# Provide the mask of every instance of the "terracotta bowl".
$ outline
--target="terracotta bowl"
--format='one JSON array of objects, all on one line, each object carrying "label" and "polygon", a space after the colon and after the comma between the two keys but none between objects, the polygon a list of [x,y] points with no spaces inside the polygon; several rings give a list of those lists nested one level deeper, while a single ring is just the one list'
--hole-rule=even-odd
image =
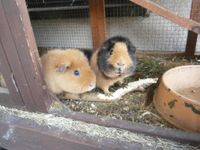
[{"label": "terracotta bowl", "polygon": [[186,130],[194,131],[196,132],[200,132],[200,65],[190,65],[188,66],[184,66],[178,67],[171,69],[164,73],[164,74],[161,79],[160,83],[156,91],[156,93],[154,97],[154,104],[158,112],[168,121],[172,124],[179,128]]}]

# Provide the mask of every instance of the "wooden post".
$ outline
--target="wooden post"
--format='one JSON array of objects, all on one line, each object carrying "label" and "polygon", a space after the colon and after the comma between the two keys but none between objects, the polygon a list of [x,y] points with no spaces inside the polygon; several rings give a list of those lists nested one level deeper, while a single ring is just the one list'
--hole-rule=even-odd
[{"label": "wooden post", "polygon": [[[185,55],[189,57],[190,57],[194,56],[196,48],[197,38],[198,38],[198,34],[190,31],[188,32],[187,41]],[[196,21],[200,22],[200,1],[198,0],[192,0],[192,6],[191,11],[190,18]]]},{"label": "wooden post", "polygon": [[[12,76],[12,71],[8,63],[7,58],[4,52],[6,50],[4,50],[2,45],[0,42],[0,72],[3,76],[3,77],[6,82],[6,84],[9,89],[9,94],[6,94],[0,93],[0,105],[2,105],[10,107],[23,107],[24,105],[24,104],[21,97],[14,84],[15,84],[12,79],[13,75]],[[0,5],[0,18],[1,16],[1,10],[2,10]],[[12,99],[13,96],[16,99]],[[1,30],[0,28],[0,32],[1,34]],[[1,27],[1,22],[0,25]]]},{"label": "wooden post", "polygon": [[[33,111],[38,111],[47,112],[47,108],[52,101],[51,97],[49,93],[46,88],[43,78],[41,68],[39,56],[32,29],[26,5],[25,0],[0,0],[0,19],[1,17],[0,26],[0,42],[2,43],[3,51],[6,55],[12,73],[16,88],[21,97],[23,102],[28,110]],[[12,97],[14,101],[16,97]]]},{"label": "wooden post", "polygon": [[106,37],[106,24],[105,7],[104,0],[89,0],[89,7],[90,21],[92,32],[93,48],[94,50],[98,48],[105,39]]}]

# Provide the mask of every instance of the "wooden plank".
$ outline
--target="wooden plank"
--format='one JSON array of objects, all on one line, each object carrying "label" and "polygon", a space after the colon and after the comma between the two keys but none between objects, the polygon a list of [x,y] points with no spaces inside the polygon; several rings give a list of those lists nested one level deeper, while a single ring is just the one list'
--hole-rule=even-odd
[{"label": "wooden plank", "polygon": [[78,143],[77,141],[73,141],[67,138],[62,137],[64,136],[59,136],[51,134],[47,132],[45,133],[44,131],[43,133],[33,129],[29,128],[20,127],[14,126],[7,127],[6,131],[12,131],[13,128],[14,132],[11,138],[13,138],[6,141],[5,139],[1,139],[3,147],[6,147],[7,149],[26,150],[63,150],[67,148],[67,149],[72,150],[93,150],[98,149],[90,145]]},{"label": "wooden plank", "polygon": [[62,150],[66,149],[73,150],[95,150],[100,149],[104,150],[109,149],[107,150],[122,149],[131,149],[129,150],[136,149],[154,149],[149,147],[141,145],[140,143],[132,142],[126,142],[111,138],[92,137],[80,132],[76,131],[69,132],[64,130],[59,129],[53,126],[49,126],[41,122],[39,125],[36,121],[25,118],[21,118],[16,115],[12,115],[4,113],[0,113],[0,118],[2,118],[0,121],[0,142],[3,147],[8,149],[25,150]]},{"label": "wooden plank", "polygon": [[[35,148],[36,145],[39,145],[38,150],[43,149],[49,148],[50,145],[50,149],[63,148],[58,146],[63,145],[68,146],[67,142],[71,141],[73,144],[79,146],[76,148],[83,147],[83,150],[88,148],[87,147],[91,148],[98,149],[142,149],[154,150],[157,146],[158,142],[165,147],[168,145],[170,147],[171,142],[167,145],[167,140],[165,140],[160,135],[160,131],[164,137],[165,136],[172,135],[171,140],[175,140],[180,142],[178,145],[183,147],[188,145],[188,144],[196,146],[200,145],[200,134],[196,133],[185,132],[172,129],[163,128],[161,127],[138,123],[130,122],[126,122],[121,120],[105,118],[101,118],[94,116],[81,114],[80,119],[85,119],[90,118],[90,122],[88,123],[83,122],[75,121],[71,119],[66,119],[62,117],[57,117],[53,115],[43,114],[38,114],[20,111],[13,109],[9,109],[4,107],[0,107],[0,140],[3,147],[10,149],[18,149],[23,150],[19,148],[33,149],[32,146]],[[92,121],[101,123],[106,125],[107,127],[100,126],[90,123]],[[148,142],[155,142],[153,145],[153,143],[149,145]],[[146,132],[141,132],[137,129],[139,129]],[[141,141],[141,142],[137,139],[145,139]],[[149,132],[154,134],[145,134]],[[161,141],[157,141],[159,137]],[[75,112],[72,113],[77,116]],[[104,131],[108,132],[106,135]],[[166,142],[162,143],[163,140]],[[130,131],[135,133],[128,132]],[[114,126],[118,126],[117,128]]]},{"label": "wooden plank", "polygon": [[188,31],[187,40],[187,42],[185,52],[185,56],[189,57],[193,57],[195,54],[196,46],[197,42],[198,34],[195,33],[191,31]]},{"label": "wooden plank", "polygon": [[89,0],[89,7],[90,23],[92,32],[93,48],[95,51],[98,48],[105,39],[106,37],[106,23],[105,8],[105,4],[104,0]]},{"label": "wooden plank", "polygon": [[200,134],[174,129],[169,128],[165,128],[157,126],[146,124],[133,122],[120,120],[116,119],[106,118],[103,119],[99,117],[92,115],[84,113],[80,113],[76,112],[77,113],[71,112],[70,114],[70,112],[66,115],[64,116],[67,118],[72,118],[70,119],[78,120],[89,123],[96,124],[103,126],[109,127],[118,128],[126,130],[137,133],[144,134],[150,136],[163,138],[171,140],[176,141],[183,143],[194,145],[199,145],[200,141]]},{"label": "wooden plank", "polygon": [[149,0],[130,0],[130,1],[139,5],[159,15],[173,22],[174,23],[175,23],[182,27],[194,32],[198,34],[200,34],[200,23],[197,22],[190,19],[189,19],[182,17],[181,17],[177,15],[173,12]]},{"label": "wooden plank", "polygon": [[[193,56],[194,56],[196,48],[197,40],[198,36],[199,35],[193,32],[190,31],[188,32],[187,41],[185,55],[190,57]],[[200,1],[198,0],[192,0],[192,6],[191,11],[190,18],[198,22],[200,22]]]},{"label": "wooden plank", "polygon": [[[2,5],[4,1],[2,0],[0,2],[0,16],[1,20],[0,25],[0,37],[4,52],[7,57],[11,70],[12,73],[14,78],[16,91],[19,92],[22,98],[22,99],[26,99],[31,100],[23,103],[28,107],[26,108],[30,109],[33,107],[35,107],[35,104],[31,101],[32,97],[29,89],[27,83],[18,55],[16,48],[16,46],[12,36],[13,36],[10,30],[9,23],[8,25],[7,19],[5,15],[4,9],[8,9],[9,11],[9,8],[4,8],[4,6]],[[19,37],[18,37],[19,39],[21,38]],[[9,77],[11,75],[10,73]],[[15,99],[15,97],[12,98]],[[17,13],[16,11],[15,14]]]},{"label": "wooden plank", "polygon": [[[22,95],[27,95],[22,97],[24,102],[29,110],[34,111],[38,111],[47,112],[47,107],[53,100],[49,94],[45,85],[42,74],[40,61],[38,52],[33,33],[25,2],[20,0],[2,0],[2,4],[4,8],[5,16],[7,25],[9,28],[11,35],[13,44],[14,43],[15,47],[12,51],[8,57],[12,60],[13,54],[13,50],[16,55],[14,56],[19,60],[12,61],[10,65],[14,65],[15,61],[20,62],[18,67],[22,74],[21,78],[25,79],[24,80],[24,84],[20,79],[19,75],[20,73],[16,71],[16,82],[23,85],[18,87]],[[27,86],[25,90],[23,86]]]},{"label": "wooden plank", "polygon": [[[0,98],[0,105],[3,105],[11,107],[12,106],[19,106],[23,107],[24,105],[22,98],[19,92],[16,88],[12,78],[13,78],[13,73],[8,63],[7,57],[6,56],[4,52],[5,52],[5,49],[3,49],[3,46],[1,42],[2,40],[0,42],[0,62],[1,74],[2,74],[8,88],[10,93],[8,94],[10,95],[5,95],[1,97]],[[0,4],[0,15],[1,19],[2,11],[1,5]],[[1,28],[0,30],[0,40],[1,38],[1,33],[2,35]],[[1,27],[2,29],[1,23],[3,22],[0,22],[0,29]],[[10,98],[13,97],[14,99]]]}]

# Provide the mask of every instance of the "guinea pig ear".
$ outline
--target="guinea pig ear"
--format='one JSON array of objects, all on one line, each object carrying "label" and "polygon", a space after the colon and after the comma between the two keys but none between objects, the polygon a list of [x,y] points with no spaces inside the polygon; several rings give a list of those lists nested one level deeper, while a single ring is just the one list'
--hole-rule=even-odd
[{"label": "guinea pig ear", "polygon": [[64,65],[61,65],[56,68],[56,72],[58,72],[62,73],[66,72],[69,67],[67,64],[62,64]]}]

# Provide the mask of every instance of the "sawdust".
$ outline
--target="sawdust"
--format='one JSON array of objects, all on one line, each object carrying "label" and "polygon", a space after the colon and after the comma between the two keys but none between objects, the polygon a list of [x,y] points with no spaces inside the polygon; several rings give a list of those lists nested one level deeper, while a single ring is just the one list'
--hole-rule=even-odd
[{"label": "sawdust", "polygon": [[[156,147],[161,147],[165,149],[166,150],[174,149],[175,150],[195,150],[199,149],[199,147],[195,147],[188,145],[175,142],[168,140],[155,137],[146,136],[142,134],[138,134],[130,132],[125,130],[105,127],[94,124],[89,124],[84,122],[78,121],[76,121],[62,117],[55,116],[51,114],[36,113],[32,113],[15,109],[5,108],[7,107],[0,106],[0,116],[6,114],[7,117],[1,117],[2,122],[11,124],[14,123],[11,119],[14,115],[15,116],[15,120],[16,122],[18,117],[19,118],[28,119],[32,121],[32,124],[36,123],[36,124],[45,126],[49,128],[58,129],[57,131],[61,132],[65,131],[71,133],[75,135],[79,135],[81,133],[91,137],[99,137],[100,139],[107,138],[116,139],[120,141],[123,141],[131,143],[139,143],[143,145],[143,147],[149,148],[147,147],[151,146]],[[30,126],[31,128],[31,123]]]},{"label": "sawdust", "polygon": [[[131,92],[122,97],[122,99],[116,102],[105,103],[99,102],[89,102],[78,100],[60,100],[68,107],[73,111],[78,112],[82,112],[92,114],[97,116],[110,117],[110,118],[123,120],[142,123],[150,124],[165,127],[176,128],[170,124],[160,116],[160,115],[155,109],[154,105],[152,104],[147,107],[143,106],[145,102],[146,96],[146,91],[143,92]],[[166,71],[171,68],[178,66],[192,64],[200,64],[199,59],[191,59],[189,60],[182,57],[156,57],[150,56],[152,57],[144,57],[138,60],[137,72],[134,77],[130,77],[124,80],[126,84],[133,81],[137,81],[138,79],[153,78],[158,78]],[[116,84],[115,86],[111,87],[109,90],[114,91],[119,88]]]}]

